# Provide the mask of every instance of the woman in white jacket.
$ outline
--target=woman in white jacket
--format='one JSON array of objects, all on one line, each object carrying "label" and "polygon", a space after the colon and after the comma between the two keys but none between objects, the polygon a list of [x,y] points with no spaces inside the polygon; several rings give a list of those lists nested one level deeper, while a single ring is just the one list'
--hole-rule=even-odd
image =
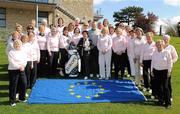
[{"label": "woman in white jacket", "polygon": [[111,76],[111,71],[110,73],[111,67],[110,69],[111,65],[111,61],[112,49],[111,51],[112,44],[112,40],[110,36],[108,35],[108,31],[109,32],[107,28],[103,28],[101,32],[102,34],[98,39],[97,47],[99,51],[99,61],[100,75],[100,79],[109,79]]},{"label": "woman in white jacket", "polygon": [[146,42],[145,37],[143,35],[143,31],[142,29],[138,27],[138,28],[135,29],[136,37],[134,39],[134,44],[133,48],[134,48],[133,52],[134,52],[133,56],[135,65],[135,81],[136,85],[140,86],[141,79],[142,73],[142,67],[140,65],[140,58],[142,47]]},{"label": "woman in white jacket", "polygon": [[15,40],[13,44],[14,49],[10,50],[8,54],[8,59],[9,63],[8,67],[9,83],[9,98],[10,106],[16,106],[16,94],[18,82],[21,89],[19,91],[19,100],[24,101],[25,101],[26,86],[27,82],[25,74],[25,67],[27,63],[26,56],[24,56],[25,54],[21,47],[22,46],[22,42],[19,40]]}]

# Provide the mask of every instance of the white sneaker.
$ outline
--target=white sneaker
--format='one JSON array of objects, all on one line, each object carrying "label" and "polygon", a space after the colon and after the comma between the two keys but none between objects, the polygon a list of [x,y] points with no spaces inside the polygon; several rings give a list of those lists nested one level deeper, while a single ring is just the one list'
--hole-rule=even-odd
[{"label": "white sneaker", "polygon": [[143,88],[143,92],[146,92],[147,89],[145,88]]},{"label": "white sneaker", "polygon": [[93,74],[90,74],[91,79],[93,76]]},{"label": "white sneaker", "polygon": [[105,80],[108,80],[109,78],[110,77],[106,77]]},{"label": "white sneaker", "polygon": [[152,95],[151,94],[151,99],[155,99],[156,98]]},{"label": "white sneaker", "polygon": [[10,104],[11,107],[15,107],[16,105],[16,103],[10,103]]},{"label": "white sneaker", "polygon": [[19,93],[16,94],[16,99],[19,99]]},{"label": "white sneaker", "polygon": [[26,97],[30,96],[26,93],[25,96]]},{"label": "white sneaker", "polygon": [[170,98],[171,103],[173,100],[173,98]]},{"label": "white sneaker", "polygon": [[19,100],[20,102],[25,103],[28,101],[26,100]]},{"label": "white sneaker", "polygon": [[104,77],[99,77],[100,80],[104,79],[102,78]]},{"label": "white sneaker", "polygon": [[98,78],[101,76],[98,74],[95,76]]},{"label": "white sneaker", "polygon": [[62,70],[60,70],[59,74],[62,76],[64,76],[64,74]]},{"label": "white sneaker", "polygon": [[88,78],[86,75],[84,79],[87,80]]},{"label": "white sneaker", "polygon": [[152,94],[152,90],[151,89],[148,91],[151,95]]}]

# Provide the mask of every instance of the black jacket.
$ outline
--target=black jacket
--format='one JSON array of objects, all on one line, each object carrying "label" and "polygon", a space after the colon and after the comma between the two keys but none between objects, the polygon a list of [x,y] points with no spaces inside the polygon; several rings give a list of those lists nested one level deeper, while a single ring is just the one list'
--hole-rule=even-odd
[{"label": "black jacket", "polygon": [[[88,39],[90,38],[84,39],[86,38],[81,38],[78,43],[77,46],[78,51],[81,57],[88,54],[89,56],[93,47],[92,40]],[[86,42],[86,40],[87,40],[87,41]]]}]

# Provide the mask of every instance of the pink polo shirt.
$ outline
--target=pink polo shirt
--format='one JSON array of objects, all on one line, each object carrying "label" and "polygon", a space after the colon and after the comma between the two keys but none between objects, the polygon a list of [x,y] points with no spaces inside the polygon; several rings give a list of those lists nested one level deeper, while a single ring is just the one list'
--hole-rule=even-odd
[{"label": "pink polo shirt", "polygon": [[73,42],[76,46],[79,42],[80,38],[84,37],[80,34],[78,35],[73,34],[75,35],[72,36],[72,38],[70,42]]},{"label": "pink polo shirt", "polygon": [[140,58],[140,62],[141,64],[143,60],[151,60],[152,58],[152,56],[154,52],[156,49],[156,47],[155,42],[150,43],[152,44],[147,43],[142,46],[141,54]]},{"label": "pink polo shirt", "polygon": [[59,35],[53,36],[49,35],[47,39],[47,46],[48,52],[53,51],[54,52],[58,52],[59,50]]},{"label": "pink polo shirt", "polygon": [[111,50],[112,44],[112,40],[110,36],[109,35],[103,36],[101,35],[98,39],[98,41],[97,46],[98,50],[102,52],[103,51],[107,51]]},{"label": "pink polo shirt", "polygon": [[168,72],[171,72],[172,66],[172,60],[171,56],[169,52],[165,50],[163,50],[160,52],[159,53],[157,49],[153,54],[152,57],[151,66],[151,70],[152,72],[153,68],[157,70],[166,70],[167,68]]},{"label": "pink polo shirt", "polygon": [[37,39],[40,51],[41,50],[47,50],[47,38],[48,37],[44,36],[37,35]]},{"label": "pink polo shirt", "polygon": [[178,60],[178,55],[176,49],[173,47],[175,46],[169,45],[164,49],[167,51],[171,54],[173,64],[174,63]]},{"label": "pink polo shirt", "polygon": [[59,48],[62,49],[67,49],[67,48],[69,44],[68,41],[69,43],[69,38],[63,35],[61,35],[59,39]]},{"label": "pink polo shirt", "polygon": [[117,37],[119,36],[114,37],[112,40],[113,43],[112,48],[115,53],[117,52],[121,52],[124,53],[125,52],[127,47],[127,43],[126,39],[122,34],[121,36]]}]

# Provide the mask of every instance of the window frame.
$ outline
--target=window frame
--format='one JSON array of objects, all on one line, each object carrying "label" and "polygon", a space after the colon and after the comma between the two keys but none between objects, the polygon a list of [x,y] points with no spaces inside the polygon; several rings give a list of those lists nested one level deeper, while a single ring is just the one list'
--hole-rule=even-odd
[{"label": "window frame", "polygon": [[[2,14],[3,15],[4,13],[4,18],[0,18],[0,21],[4,21],[4,25],[1,25],[0,23],[0,28],[6,28],[6,8],[4,8],[0,7],[0,14]],[[4,10],[2,13],[1,10]]]}]

